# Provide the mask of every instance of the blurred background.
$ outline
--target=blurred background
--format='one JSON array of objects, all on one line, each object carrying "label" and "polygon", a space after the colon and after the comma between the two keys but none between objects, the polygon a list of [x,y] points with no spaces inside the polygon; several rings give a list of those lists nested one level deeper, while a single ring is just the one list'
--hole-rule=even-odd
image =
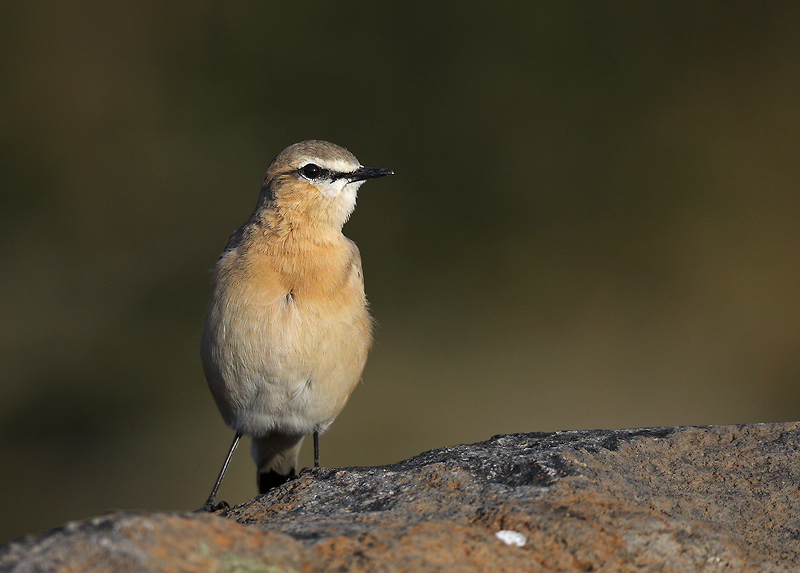
[{"label": "blurred background", "polygon": [[[484,440],[497,433],[800,420],[800,3],[740,2],[405,2],[396,6],[366,2],[39,2],[0,3],[0,369],[0,542],[112,509],[194,509],[205,501],[231,440],[206,387],[199,361],[199,339],[212,269],[229,233],[252,213],[268,162],[288,144],[314,137],[347,146],[365,165],[393,168],[397,176],[366,184],[346,232],[361,248],[368,295],[379,326],[362,384],[321,443],[324,466],[388,464],[437,447]],[[256,494],[255,474],[246,443],[235,458],[219,497],[235,505]],[[308,442],[300,464],[312,463]]]}]

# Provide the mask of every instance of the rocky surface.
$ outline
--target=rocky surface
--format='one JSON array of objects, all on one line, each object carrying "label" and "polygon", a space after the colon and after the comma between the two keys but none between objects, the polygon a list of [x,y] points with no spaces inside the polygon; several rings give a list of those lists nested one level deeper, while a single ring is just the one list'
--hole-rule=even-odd
[{"label": "rocky surface", "polygon": [[800,423],[699,427],[504,435],[481,443],[431,451],[401,463],[379,467],[306,470],[285,486],[217,515],[194,513],[113,513],[15,541],[0,548],[0,571],[305,571],[771,571],[800,571]]}]

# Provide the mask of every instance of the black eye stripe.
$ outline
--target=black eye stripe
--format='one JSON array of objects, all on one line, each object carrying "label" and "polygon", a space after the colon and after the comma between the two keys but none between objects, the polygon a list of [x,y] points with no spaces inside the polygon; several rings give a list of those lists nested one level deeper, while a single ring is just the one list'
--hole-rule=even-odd
[{"label": "black eye stripe", "polygon": [[313,163],[308,163],[297,169],[297,173],[308,180],[321,180],[326,179],[332,181],[344,178],[349,178],[353,176],[355,172],[351,173],[344,173],[323,168]]}]

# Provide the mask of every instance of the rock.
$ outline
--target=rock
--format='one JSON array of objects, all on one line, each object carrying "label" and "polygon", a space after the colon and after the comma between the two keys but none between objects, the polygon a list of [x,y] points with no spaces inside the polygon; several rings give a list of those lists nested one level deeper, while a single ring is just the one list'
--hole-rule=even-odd
[{"label": "rock", "polygon": [[800,453],[800,423],[601,431],[577,431],[497,436],[485,442],[431,451],[397,464],[379,467],[305,470],[285,486],[220,514],[117,512],[11,542],[0,549],[0,571],[288,571],[662,571],[795,571],[800,569]]}]

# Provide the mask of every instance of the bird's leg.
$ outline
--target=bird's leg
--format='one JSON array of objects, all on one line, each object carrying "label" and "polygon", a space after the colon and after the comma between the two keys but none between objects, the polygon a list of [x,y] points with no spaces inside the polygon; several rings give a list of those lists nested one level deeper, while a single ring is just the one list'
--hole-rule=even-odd
[{"label": "bird's leg", "polygon": [[217,504],[215,501],[217,493],[225,474],[242,434],[237,431],[231,446],[212,491],[208,499],[201,509],[205,511],[212,512],[222,509],[226,509],[230,506],[224,501]]},{"label": "bird's leg", "polygon": [[319,457],[320,459],[319,450],[319,433],[316,429],[313,433],[314,451],[314,467],[316,468],[320,467]]}]

